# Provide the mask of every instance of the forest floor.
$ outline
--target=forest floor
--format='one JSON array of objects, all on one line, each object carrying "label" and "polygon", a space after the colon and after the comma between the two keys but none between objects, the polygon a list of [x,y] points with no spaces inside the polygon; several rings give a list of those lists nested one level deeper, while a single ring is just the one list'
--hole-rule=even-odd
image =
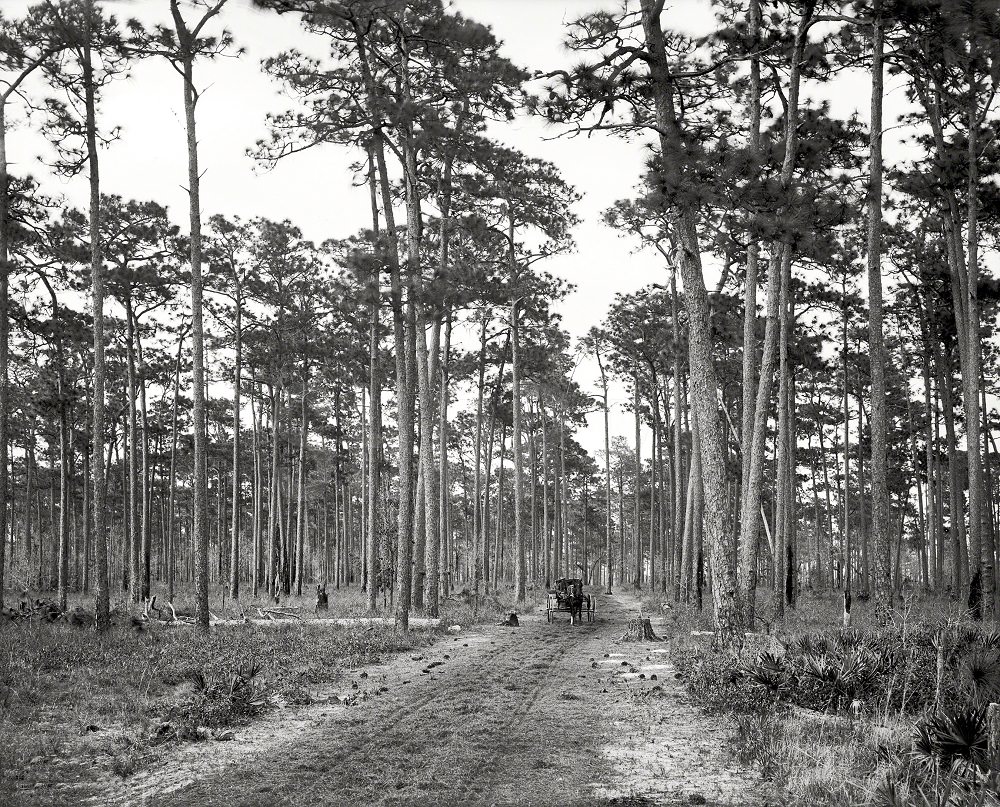
[{"label": "forest floor", "polygon": [[759,805],[760,777],[737,767],[727,749],[732,731],[724,721],[713,721],[693,706],[669,663],[667,644],[619,642],[627,619],[638,611],[639,602],[627,594],[600,597],[597,622],[572,627],[563,613],[549,625],[543,611],[521,616],[521,627],[478,627],[395,656],[384,663],[350,669],[336,681],[312,692],[314,703],[275,710],[236,730],[233,741],[174,744],[159,760],[124,779],[108,772],[100,781],[23,793],[25,805],[54,803],[159,807],[186,805],[261,807],[336,805],[683,805]]}]

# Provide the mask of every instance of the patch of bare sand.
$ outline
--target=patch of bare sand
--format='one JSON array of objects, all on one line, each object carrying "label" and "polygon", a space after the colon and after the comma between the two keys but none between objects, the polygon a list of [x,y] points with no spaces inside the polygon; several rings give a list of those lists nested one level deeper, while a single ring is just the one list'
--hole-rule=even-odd
[{"label": "patch of bare sand", "polygon": [[[614,729],[601,752],[612,764],[615,777],[595,790],[603,797],[653,805],[703,804],[736,807],[762,804],[759,775],[736,764],[729,752],[733,732],[727,721],[708,717],[692,703],[669,660],[669,638],[662,623],[654,618],[653,630],[667,641],[661,642],[615,642],[602,666],[613,671],[609,684],[617,694],[618,706],[614,714]],[[639,602],[626,594],[615,597],[623,626],[627,617],[638,613]]]}]

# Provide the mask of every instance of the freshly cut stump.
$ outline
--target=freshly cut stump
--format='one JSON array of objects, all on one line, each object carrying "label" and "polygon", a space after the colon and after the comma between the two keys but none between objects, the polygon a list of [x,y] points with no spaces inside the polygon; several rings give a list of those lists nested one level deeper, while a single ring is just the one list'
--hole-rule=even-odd
[{"label": "freshly cut stump", "polygon": [[652,629],[650,618],[630,618],[627,623],[625,632],[621,638],[622,641],[663,641]]}]

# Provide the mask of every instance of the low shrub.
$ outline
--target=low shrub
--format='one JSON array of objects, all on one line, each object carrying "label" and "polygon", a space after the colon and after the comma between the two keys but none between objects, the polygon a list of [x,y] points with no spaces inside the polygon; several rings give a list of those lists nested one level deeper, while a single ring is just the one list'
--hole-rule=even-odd
[{"label": "low shrub", "polygon": [[671,661],[694,699],[709,713],[732,713],[751,714],[772,712],[776,707],[776,700],[772,697],[762,696],[760,689],[753,684],[744,673],[737,659],[728,654],[709,651],[703,648],[671,648]]},{"label": "low shrub", "polygon": [[1000,651],[987,647],[993,633],[966,627],[956,630],[944,625],[921,624],[903,633],[891,626],[878,631],[849,629],[807,633],[783,639],[780,652],[763,652],[743,663],[742,672],[763,690],[777,694],[790,704],[822,711],[866,713],[876,715],[918,716],[930,708],[944,708],[963,703],[971,696],[990,698],[1000,693]]},{"label": "low shrub", "polygon": [[869,805],[884,807],[1000,807],[1000,753],[990,743],[986,704],[1000,696],[1000,633],[966,621],[902,621],[883,627],[787,632],[739,656],[679,641],[672,647],[671,658],[692,697],[708,712],[729,714],[735,731],[734,755],[744,764],[752,764],[773,782],[785,803],[834,806]]}]

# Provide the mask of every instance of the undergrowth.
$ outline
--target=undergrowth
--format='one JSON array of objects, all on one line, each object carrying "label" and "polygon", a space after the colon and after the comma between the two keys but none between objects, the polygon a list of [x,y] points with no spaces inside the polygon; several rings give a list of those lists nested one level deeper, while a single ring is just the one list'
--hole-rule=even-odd
[{"label": "undergrowth", "polygon": [[0,628],[0,804],[17,788],[65,779],[67,760],[96,759],[99,765],[126,777],[144,765],[153,747],[176,740],[228,739],[225,728],[243,723],[278,704],[310,703],[312,687],[338,679],[345,667],[374,663],[384,655],[421,646],[433,641],[434,631],[412,631],[404,637],[390,625],[339,627],[331,624],[296,622],[292,624],[216,626],[206,636],[186,627],[155,627],[138,632],[120,627],[104,635],[63,625],[18,624]]},{"label": "undergrowth", "polygon": [[[818,599],[790,612],[781,630],[767,635],[749,635],[741,654],[713,650],[710,639],[684,628],[671,635],[671,659],[695,700],[708,711],[729,716],[735,729],[734,754],[741,763],[755,766],[774,786],[783,804],[831,807],[1000,807],[1000,723],[988,704],[1000,700],[1000,632],[957,616],[932,618],[936,608],[911,603],[887,625],[877,626],[867,613],[851,628],[832,628],[840,619],[822,622],[834,609]],[[675,625],[698,624],[704,616],[675,605]]]},{"label": "undergrowth", "polygon": [[[143,767],[160,746],[179,740],[228,739],[229,730],[276,706],[309,704],[318,686],[337,680],[345,668],[374,663],[386,655],[426,645],[447,627],[492,623],[514,610],[523,613],[538,607],[545,592],[529,591],[527,602],[515,607],[512,589],[480,595],[478,603],[458,591],[440,605],[440,628],[400,634],[395,627],[392,603],[379,596],[377,613],[368,613],[366,595],[357,587],[329,588],[329,609],[316,612],[312,594],[282,598],[278,604],[266,597],[245,597],[237,604],[218,593],[209,604],[213,616],[232,622],[213,626],[206,636],[189,627],[146,624],[135,630],[128,614],[139,615],[140,607],[119,603],[117,625],[105,635],[59,623],[21,622],[0,624],[0,804],[16,789],[65,780],[68,761],[92,760],[124,778]],[[295,614],[296,620],[259,624],[266,609],[279,607]],[[388,623],[339,626],[330,619],[373,616],[387,618]],[[172,602],[179,615],[194,610],[189,595],[181,595]],[[70,606],[92,607],[92,601],[76,597]]]}]

